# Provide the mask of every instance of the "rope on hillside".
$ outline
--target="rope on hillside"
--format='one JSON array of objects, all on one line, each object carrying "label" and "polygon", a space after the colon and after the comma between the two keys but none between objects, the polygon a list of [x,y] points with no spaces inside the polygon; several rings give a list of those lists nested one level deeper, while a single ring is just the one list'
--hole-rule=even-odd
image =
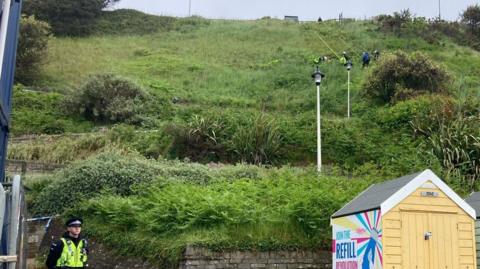
[{"label": "rope on hillside", "polygon": [[328,44],[320,35],[319,33],[316,33],[318,38],[322,41],[327,48],[339,59],[341,58]]}]

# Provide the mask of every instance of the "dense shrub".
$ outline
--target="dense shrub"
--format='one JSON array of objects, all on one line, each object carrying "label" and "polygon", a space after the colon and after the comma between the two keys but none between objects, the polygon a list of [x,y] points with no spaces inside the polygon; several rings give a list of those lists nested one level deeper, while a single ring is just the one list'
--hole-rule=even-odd
[{"label": "dense shrub", "polygon": [[25,0],[23,10],[27,15],[34,15],[38,18],[49,23],[52,27],[53,32],[57,35],[71,35],[75,36],[88,34],[92,32],[97,18],[101,15],[104,8],[119,0]]},{"label": "dense shrub", "polygon": [[99,123],[135,122],[139,120],[139,115],[145,104],[152,100],[152,96],[146,92],[143,88],[130,81],[111,74],[93,75],[78,92],[74,93],[66,108],[74,113],[79,113],[87,119]]},{"label": "dense shrub", "polygon": [[16,63],[16,68],[15,77],[16,81],[25,84],[31,84],[34,80],[38,78],[39,70],[40,65],[44,62],[47,55],[48,40],[50,35],[50,26],[45,22],[36,20],[34,16],[22,16],[20,25]]},{"label": "dense shrub", "polygon": [[417,122],[423,122],[427,121],[431,125],[430,119],[436,115],[444,115],[444,117],[449,118],[453,117],[454,109],[454,99],[451,97],[447,97],[431,95],[424,95],[409,100],[401,101],[392,106],[382,108],[377,111],[377,121],[382,126],[394,130],[394,129],[398,130],[402,128],[406,130],[410,130],[412,125]]},{"label": "dense shrub", "polygon": [[159,171],[161,169],[152,162],[137,157],[133,155],[122,156],[117,153],[106,153],[89,160],[74,164],[56,175],[52,184],[44,188],[41,193],[37,196],[37,200],[31,205],[33,214],[55,214],[62,213],[64,209],[72,207],[84,199],[88,199],[104,193],[123,195],[127,195],[132,194],[132,186],[152,180]]},{"label": "dense shrub", "polygon": [[364,88],[363,95],[375,102],[380,104],[391,103],[401,100],[405,100],[412,97],[427,93],[447,93],[447,85],[450,81],[450,77],[444,68],[434,63],[426,56],[420,53],[416,53],[409,55],[402,52],[398,52],[393,55],[383,58],[381,62],[376,66],[367,79],[363,87]]}]

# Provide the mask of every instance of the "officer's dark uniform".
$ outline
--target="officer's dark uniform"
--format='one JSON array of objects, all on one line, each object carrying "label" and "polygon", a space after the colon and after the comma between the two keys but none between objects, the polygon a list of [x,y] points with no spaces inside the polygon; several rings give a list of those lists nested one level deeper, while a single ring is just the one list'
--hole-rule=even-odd
[{"label": "officer's dark uniform", "polygon": [[[48,269],[68,268],[72,268],[79,269],[89,266],[86,264],[88,252],[88,245],[86,240],[80,236],[78,238],[74,238],[70,236],[68,230],[62,237],[61,239],[54,241],[51,245],[49,254],[47,258],[46,263]],[[68,227],[77,226],[75,225],[81,226],[83,221],[79,218],[73,218],[66,221],[66,226]]]}]

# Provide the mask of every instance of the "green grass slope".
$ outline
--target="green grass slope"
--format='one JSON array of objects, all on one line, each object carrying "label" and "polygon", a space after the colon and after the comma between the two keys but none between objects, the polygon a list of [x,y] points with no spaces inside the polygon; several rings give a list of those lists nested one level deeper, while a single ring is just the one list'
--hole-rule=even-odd
[{"label": "green grass slope", "polygon": [[[51,38],[47,63],[42,68],[41,80],[33,86],[62,94],[81,86],[91,74],[114,73],[131,79],[153,92],[174,101],[171,116],[154,120],[159,124],[147,128],[165,130],[165,126],[189,125],[193,116],[220,119],[224,124],[220,132],[225,141],[226,154],[234,154],[240,149],[228,139],[243,129],[251,129],[250,120],[260,113],[274,120],[281,137],[281,148],[275,164],[307,164],[315,162],[316,140],[316,101],[315,88],[310,77],[313,67],[312,58],[328,54],[333,61],[320,65],[326,77],[322,86],[322,113],[324,121],[324,161],[350,170],[365,165],[390,170],[394,175],[411,172],[427,166],[435,166],[436,161],[429,156],[421,141],[415,138],[407,122],[415,116],[414,111],[405,110],[402,115],[397,107],[373,107],[360,95],[361,87],[371,70],[360,68],[361,51],[379,49],[384,56],[397,50],[409,52],[420,51],[446,67],[455,79],[449,87],[455,99],[479,96],[479,53],[467,47],[459,46],[442,36],[437,43],[430,43],[417,36],[398,37],[382,33],[374,22],[332,22],[296,24],[275,20],[239,21],[211,21],[199,18],[177,19],[164,18],[160,19],[130,11],[108,14],[100,25],[99,35],[83,38]],[[346,120],[347,72],[334,57],[345,50],[353,57],[355,66],[352,72],[352,120]],[[27,118],[22,111],[13,109],[13,125],[18,134],[29,133]],[[158,149],[163,156],[175,158],[191,157],[178,152],[174,141],[166,144],[173,147]],[[75,129],[68,123],[62,130],[66,132],[91,131],[91,126],[83,122]],[[238,159],[229,156],[225,158],[204,158],[199,161],[229,161]],[[158,25],[158,31],[145,30],[146,24]],[[45,132],[32,124],[31,133]],[[121,23],[134,16],[129,25]],[[109,24],[109,16],[115,19]],[[116,33],[110,29],[122,29]]]}]

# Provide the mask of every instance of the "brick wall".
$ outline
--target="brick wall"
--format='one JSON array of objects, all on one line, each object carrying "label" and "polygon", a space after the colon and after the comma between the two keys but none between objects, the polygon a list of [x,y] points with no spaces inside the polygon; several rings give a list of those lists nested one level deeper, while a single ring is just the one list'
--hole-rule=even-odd
[{"label": "brick wall", "polygon": [[180,264],[180,269],[305,269],[309,268],[314,269],[331,268],[331,253],[327,251],[280,251],[258,252],[246,252],[242,251],[222,252],[214,252],[201,248],[191,247],[187,247],[183,259]]}]

